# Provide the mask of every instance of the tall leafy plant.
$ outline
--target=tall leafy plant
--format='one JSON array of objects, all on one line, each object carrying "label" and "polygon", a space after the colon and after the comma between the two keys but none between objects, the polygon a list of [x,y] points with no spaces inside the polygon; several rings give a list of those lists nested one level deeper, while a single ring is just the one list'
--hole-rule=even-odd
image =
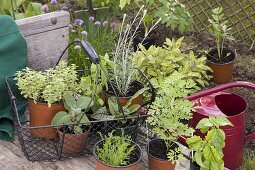
[{"label": "tall leafy plant", "polygon": [[183,100],[182,98],[187,96],[196,87],[196,83],[192,80],[184,80],[185,77],[182,73],[174,72],[171,76],[167,77],[163,83],[162,82],[158,91],[158,94],[155,100],[152,104],[148,112],[149,116],[147,119],[148,124],[152,126],[152,130],[154,134],[160,137],[164,141],[167,148],[168,158],[172,161],[176,161],[182,157],[180,151],[180,147],[175,150],[169,150],[175,141],[176,142],[178,138],[182,135],[188,135],[188,136],[192,134],[193,130],[192,128],[188,127],[188,124],[184,124],[182,120],[188,120],[192,118],[192,114],[194,103],[187,100]]},{"label": "tall leafy plant", "polygon": [[163,47],[151,46],[147,51],[141,44],[140,47],[141,51],[136,51],[133,55],[134,61],[134,65],[145,73],[145,74],[150,80],[155,87],[159,87],[159,86],[166,78],[170,76],[176,71],[182,73],[187,81],[193,80],[198,84],[193,92],[195,92],[208,84],[207,80],[209,80],[211,76],[206,74],[211,70],[206,64],[206,57],[202,57],[198,58],[192,51],[188,54],[181,52],[181,49],[180,49],[183,38],[181,38],[177,40],[171,39],[173,40],[167,39]]},{"label": "tall leafy plant", "polygon": [[[209,23],[210,23],[209,27],[209,32],[211,35],[215,40],[218,56],[217,57],[213,56],[210,57],[214,57],[217,61],[222,61],[223,59],[222,53],[224,45],[225,40],[234,41],[234,37],[228,32],[232,29],[230,28],[228,28],[227,25],[228,21],[224,19],[223,9],[220,7],[219,7],[212,10],[212,18],[208,19]],[[225,56],[226,57],[229,55]]]},{"label": "tall leafy plant", "polygon": [[216,170],[214,169],[223,170],[224,168],[223,153],[222,149],[224,148],[225,144],[225,135],[224,131],[219,127],[224,126],[233,126],[233,125],[227,118],[223,117],[211,117],[207,118],[201,119],[199,123],[197,124],[196,129],[199,129],[202,133],[206,133],[206,135],[203,140],[200,136],[196,135],[192,137],[187,139],[186,141],[192,151],[195,151],[194,156],[192,152],[193,157],[193,161],[194,161],[199,165],[201,170]]}]

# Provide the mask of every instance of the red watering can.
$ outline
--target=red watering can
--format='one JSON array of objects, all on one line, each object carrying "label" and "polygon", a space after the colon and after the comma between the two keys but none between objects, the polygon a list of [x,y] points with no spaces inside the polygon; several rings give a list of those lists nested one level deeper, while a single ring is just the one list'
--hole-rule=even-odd
[{"label": "red watering can", "polygon": [[[224,158],[224,163],[226,167],[232,170],[237,169],[241,166],[243,159],[243,150],[245,143],[254,139],[255,139],[255,133],[245,136],[245,113],[247,109],[248,105],[246,101],[240,96],[236,94],[225,91],[224,90],[235,87],[243,87],[248,88],[255,89],[255,84],[253,83],[239,81],[225,84],[206,90],[197,93],[191,96],[184,98],[194,102],[196,106],[199,106],[193,114],[193,118],[189,121],[189,125],[194,128],[201,119],[210,116],[225,116],[235,126],[226,126],[222,127],[226,135],[225,143],[225,147],[223,148]],[[185,137],[182,137],[178,140],[185,145]],[[205,136],[200,132],[196,131],[196,135]]]}]

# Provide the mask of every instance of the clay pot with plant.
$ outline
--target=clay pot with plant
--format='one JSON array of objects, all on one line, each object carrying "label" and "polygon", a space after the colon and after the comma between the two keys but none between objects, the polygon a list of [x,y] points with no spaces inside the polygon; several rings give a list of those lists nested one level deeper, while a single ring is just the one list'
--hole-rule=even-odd
[{"label": "clay pot with plant", "polygon": [[209,32],[214,39],[215,39],[216,46],[217,47],[212,49],[207,53],[208,65],[213,71],[213,77],[212,81],[218,84],[221,84],[229,82],[233,79],[232,72],[233,72],[234,64],[235,61],[237,56],[235,52],[228,48],[223,47],[226,40],[233,41],[234,37],[229,34],[229,31],[232,29],[227,27],[227,21],[223,21],[224,15],[222,12],[224,10],[220,7],[219,7],[212,10],[213,14],[212,13],[212,18],[208,20],[210,24]]},{"label": "clay pot with plant", "polygon": [[224,168],[224,164],[223,157],[224,155],[222,150],[225,146],[225,132],[219,127],[224,126],[233,126],[233,124],[225,117],[220,116],[218,117],[214,117],[204,118],[200,120],[196,127],[196,129],[200,130],[206,136],[202,137],[196,135],[186,139],[186,141],[188,145],[191,150],[191,154],[190,169],[193,170],[205,169],[212,170],[223,170]]},{"label": "clay pot with plant", "polygon": [[113,131],[108,134],[109,135],[103,136],[101,134],[102,140],[97,143],[94,147],[93,154],[96,160],[96,169],[99,170],[138,170],[139,168],[139,164],[142,158],[142,151],[139,145],[133,142],[129,136],[124,135],[124,132],[122,131],[121,135],[114,135],[114,131]]},{"label": "clay pot with plant", "polygon": [[28,99],[29,120],[30,124],[30,131],[33,136],[43,138],[52,139],[57,137],[57,132],[55,128],[50,127],[52,118],[54,117],[57,112],[65,110],[62,100],[65,92],[75,92],[78,90],[78,86],[77,81],[78,79],[76,71],[75,72],[76,67],[75,65],[67,66],[67,62],[62,62],[53,69],[46,70],[45,72],[41,71],[35,71],[28,68],[25,69],[16,73],[17,86],[20,91],[21,95]]},{"label": "clay pot with plant", "polygon": [[78,153],[83,151],[84,148],[88,138],[90,129],[89,120],[87,116],[86,115],[86,111],[88,111],[93,104],[93,102],[92,98],[85,96],[75,97],[71,94],[70,93],[66,93],[64,97],[64,103],[65,109],[69,111],[68,112],[62,111],[58,112],[54,117],[52,120],[51,125],[57,127],[61,127],[57,129],[59,136],[60,140],[60,144],[64,144],[62,146],[64,152],[72,154]]},{"label": "clay pot with plant", "polygon": [[147,123],[152,127],[152,131],[158,138],[150,141],[147,147],[148,158],[149,170],[173,170],[177,162],[181,160],[183,156],[181,152],[181,148],[176,144],[178,138],[183,135],[191,136],[194,130],[187,125],[189,124],[184,124],[183,120],[188,120],[192,117],[192,113],[194,104],[187,100],[183,100],[182,98],[187,96],[191,92],[193,88],[196,88],[196,83],[193,81],[188,81],[184,79],[186,75],[176,72],[174,72],[171,76],[167,77],[164,82],[162,82],[159,88],[156,99],[152,104],[148,112],[149,117],[147,119]]}]

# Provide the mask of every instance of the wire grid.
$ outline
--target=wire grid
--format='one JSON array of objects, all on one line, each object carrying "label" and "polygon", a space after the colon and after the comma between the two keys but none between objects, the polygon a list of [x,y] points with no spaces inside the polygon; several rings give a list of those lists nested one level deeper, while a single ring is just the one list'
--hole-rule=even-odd
[{"label": "wire grid", "polygon": [[229,20],[228,27],[232,28],[231,33],[235,38],[238,42],[242,42],[252,47],[255,41],[255,0],[241,0],[243,1],[237,0],[181,0],[181,2],[185,4],[192,16],[195,24],[194,25],[197,31],[208,31],[208,18],[211,17],[211,10],[217,7],[222,7],[225,15],[225,20]]},{"label": "wire grid", "polygon": [[[123,131],[125,135],[131,136],[131,139],[141,146],[145,146],[152,135],[145,124],[146,115],[138,113],[134,116],[125,118],[121,118],[112,120],[96,121],[91,118],[89,124],[74,124],[82,127],[84,135],[77,135],[71,139],[66,125],[53,126],[49,125],[37,127],[30,126],[29,119],[29,115],[27,107],[27,103],[21,95],[16,85],[16,81],[14,79],[14,75],[5,79],[9,96],[11,109],[14,119],[15,129],[23,152],[27,159],[31,161],[53,161],[84,155],[92,154],[93,148],[94,146],[101,138],[99,134],[105,135],[114,130],[114,133],[118,135]],[[144,85],[144,87],[151,87],[143,97],[142,106],[151,103],[155,96],[155,92],[148,79],[144,77],[143,73],[137,70],[136,79]],[[54,137],[46,137],[49,130],[54,133]],[[22,117],[26,117],[23,120]]]}]

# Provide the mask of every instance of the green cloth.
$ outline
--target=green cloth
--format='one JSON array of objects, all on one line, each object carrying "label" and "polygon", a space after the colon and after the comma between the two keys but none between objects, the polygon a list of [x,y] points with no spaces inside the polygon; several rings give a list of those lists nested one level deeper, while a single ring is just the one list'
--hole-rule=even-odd
[{"label": "green cloth", "polygon": [[[9,16],[4,15],[0,15],[0,140],[12,141],[13,137],[13,124],[12,119],[13,121],[12,113],[10,112],[8,95],[6,86],[5,85],[5,77],[10,76],[16,73],[16,71],[20,70],[26,67],[28,62],[27,46],[26,41],[22,34],[20,32],[18,27],[13,19]],[[24,100],[23,104],[19,102],[18,108],[21,109],[22,105],[24,106]]]}]

